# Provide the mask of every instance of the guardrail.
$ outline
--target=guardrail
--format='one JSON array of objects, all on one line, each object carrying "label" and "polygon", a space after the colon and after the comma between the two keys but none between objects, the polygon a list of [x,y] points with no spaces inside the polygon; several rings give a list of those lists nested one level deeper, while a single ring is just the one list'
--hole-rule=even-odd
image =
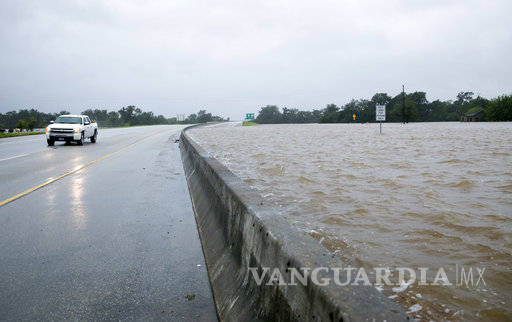
[{"label": "guardrail", "polygon": [[[310,275],[306,284],[289,285],[291,268],[340,267],[342,263],[337,259],[333,258],[329,252],[310,236],[301,232],[283,219],[277,210],[217,160],[212,157],[185,133],[190,127],[182,132],[180,138],[180,149],[204,254],[219,320],[234,321],[275,320],[286,321],[294,320],[315,321],[393,321],[409,319],[403,310],[390,301],[372,286],[340,286],[333,284],[322,286],[313,283]],[[249,267],[257,267],[259,272],[268,267],[272,270],[277,268],[282,272],[287,285],[276,283],[269,283],[269,273],[260,286],[249,272]],[[321,270],[317,278],[333,278],[332,273]]]}]

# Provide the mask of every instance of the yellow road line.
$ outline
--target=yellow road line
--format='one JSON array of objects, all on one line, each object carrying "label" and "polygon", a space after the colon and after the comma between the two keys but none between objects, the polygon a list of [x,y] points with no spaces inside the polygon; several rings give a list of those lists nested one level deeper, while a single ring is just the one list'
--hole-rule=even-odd
[{"label": "yellow road line", "polygon": [[89,162],[59,176],[27,190],[5,200],[0,202],[0,207],[1,207],[26,195],[45,186],[46,186],[69,175],[77,172],[91,165],[109,157],[122,151],[127,149],[136,144],[150,137],[162,133],[160,132],[155,134],[145,137],[134,142],[122,148],[100,158],[93,161]]}]

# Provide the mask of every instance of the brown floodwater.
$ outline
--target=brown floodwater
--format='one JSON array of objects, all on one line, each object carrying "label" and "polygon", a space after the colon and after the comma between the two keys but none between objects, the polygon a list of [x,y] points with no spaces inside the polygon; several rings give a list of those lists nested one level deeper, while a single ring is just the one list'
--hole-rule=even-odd
[{"label": "brown floodwater", "polygon": [[482,281],[475,285],[479,275],[474,271],[474,285],[422,286],[415,282],[403,291],[387,285],[380,291],[407,310],[418,310],[410,315],[422,320],[512,320],[512,123],[433,123],[383,124],[383,134],[379,135],[378,124],[305,124],[242,126],[237,122],[193,129],[189,131],[192,138],[279,209],[276,213],[311,235],[336,256],[354,267],[395,267],[429,268],[429,282],[441,266],[445,269],[450,280],[455,279],[460,268],[485,269]]}]

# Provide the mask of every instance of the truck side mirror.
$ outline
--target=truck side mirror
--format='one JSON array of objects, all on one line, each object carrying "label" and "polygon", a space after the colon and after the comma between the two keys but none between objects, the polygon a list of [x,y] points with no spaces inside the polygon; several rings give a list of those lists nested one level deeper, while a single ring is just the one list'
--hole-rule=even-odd
[{"label": "truck side mirror", "polygon": [[50,120],[50,124],[53,124],[54,123],[53,119],[51,122]]},{"label": "truck side mirror", "polygon": [[91,123],[87,121],[86,122],[85,120],[84,125],[89,125]]}]

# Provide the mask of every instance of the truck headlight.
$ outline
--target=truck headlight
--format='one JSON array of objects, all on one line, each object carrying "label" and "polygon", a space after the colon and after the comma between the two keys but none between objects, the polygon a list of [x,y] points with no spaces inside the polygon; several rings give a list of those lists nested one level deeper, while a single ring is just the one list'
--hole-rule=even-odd
[{"label": "truck headlight", "polygon": [[74,130],[75,133],[80,133],[81,131],[81,129],[79,128],[77,128],[75,129]]}]

